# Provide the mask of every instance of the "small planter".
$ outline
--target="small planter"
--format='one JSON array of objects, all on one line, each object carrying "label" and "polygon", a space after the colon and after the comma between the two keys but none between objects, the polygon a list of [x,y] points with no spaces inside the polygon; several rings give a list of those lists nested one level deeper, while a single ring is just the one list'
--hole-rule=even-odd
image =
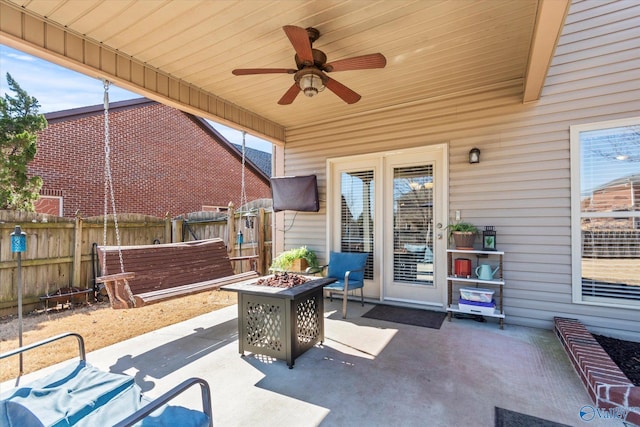
[{"label": "small planter", "polygon": [[449,236],[453,238],[454,244],[456,249],[463,250],[473,250],[475,239],[477,232],[477,228],[472,224],[464,222],[460,222],[458,223],[450,224],[446,227],[449,229]]},{"label": "small planter", "polygon": [[298,272],[305,272],[309,265],[306,259],[300,258],[293,260],[290,267],[291,271]]},{"label": "small planter", "polygon": [[308,267],[317,267],[318,264],[315,252],[309,249],[305,246],[292,249],[283,252],[274,259],[270,268],[272,272],[284,271],[302,273],[304,273]]},{"label": "small planter", "polygon": [[475,242],[476,233],[472,232],[452,232],[454,242],[456,249],[463,250],[473,250],[474,240]]}]

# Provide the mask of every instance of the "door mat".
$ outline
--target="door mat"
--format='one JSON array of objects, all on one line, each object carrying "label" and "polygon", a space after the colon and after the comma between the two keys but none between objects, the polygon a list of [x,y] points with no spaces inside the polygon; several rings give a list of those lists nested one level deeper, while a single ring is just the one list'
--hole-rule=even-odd
[{"label": "door mat", "polygon": [[509,410],[497,407],[495,407],[495,427],[571,427],[567,425],[555,422]]},{"label": "door mat", "polygon": [[433,311],[378,304],[362,316],[362,317],[399,323],[436,329],[440,329],[447,313]]}]

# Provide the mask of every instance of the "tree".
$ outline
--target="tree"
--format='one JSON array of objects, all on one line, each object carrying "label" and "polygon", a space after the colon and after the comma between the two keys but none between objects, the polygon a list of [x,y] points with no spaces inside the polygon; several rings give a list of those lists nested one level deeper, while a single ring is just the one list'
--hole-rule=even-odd
[{"label": "tree", "polygon": [[39,191],[42,185],[42,179],[38,176],[29,176],[27,166],[35,157],[37,150],[37,132],[46,128],[47,122],[43,115],[37,113],[40,106],[37,99],[28,95],[11,76],[8,72],[6,76],[9,89],[16,93],[16,97],[12,97],[7,93],[0,100],[0,149],[2,156],[0,163],[0,209],[28,211],[34,211],[34,203],[37,199]]}]

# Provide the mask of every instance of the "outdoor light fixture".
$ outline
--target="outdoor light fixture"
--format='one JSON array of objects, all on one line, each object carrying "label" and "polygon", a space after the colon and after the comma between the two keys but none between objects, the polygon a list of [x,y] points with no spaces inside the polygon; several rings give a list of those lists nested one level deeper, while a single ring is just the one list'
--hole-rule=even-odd
[{"label": "outdoor light fixture", "polygon": [[296,73],[295,79],[301,91],[308,97],[312,97],[325,89],[326,78],[319,70],[312,68],[304,68]]},{"label": "outdoor light fixture", "polygon": [[472,164],[479,163],[480,161],[480,151],[479,149],[474,147],[469,152],[469,163]]}]

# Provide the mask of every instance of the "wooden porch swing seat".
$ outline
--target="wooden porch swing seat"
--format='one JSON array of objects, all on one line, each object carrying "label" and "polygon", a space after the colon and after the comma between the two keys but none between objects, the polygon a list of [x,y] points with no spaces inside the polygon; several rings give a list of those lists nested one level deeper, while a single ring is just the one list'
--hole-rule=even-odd
[{"label": "wooden porch swing seat", "polygon": [[[228,284],[255,279],[259,276],[256,271],[235,274],[231,262],[255,259],[258,256],[229,257],[223,239],[216,238],[206,240],[165,244],[128,246],[98,246],[98,257],[103,269],[101,277],[96,278],[96,282],[104,284],[113,309],[134,308],[170,299],[216,289]],[[119,250],[127,272],[117,274],[120,270]]]}]

